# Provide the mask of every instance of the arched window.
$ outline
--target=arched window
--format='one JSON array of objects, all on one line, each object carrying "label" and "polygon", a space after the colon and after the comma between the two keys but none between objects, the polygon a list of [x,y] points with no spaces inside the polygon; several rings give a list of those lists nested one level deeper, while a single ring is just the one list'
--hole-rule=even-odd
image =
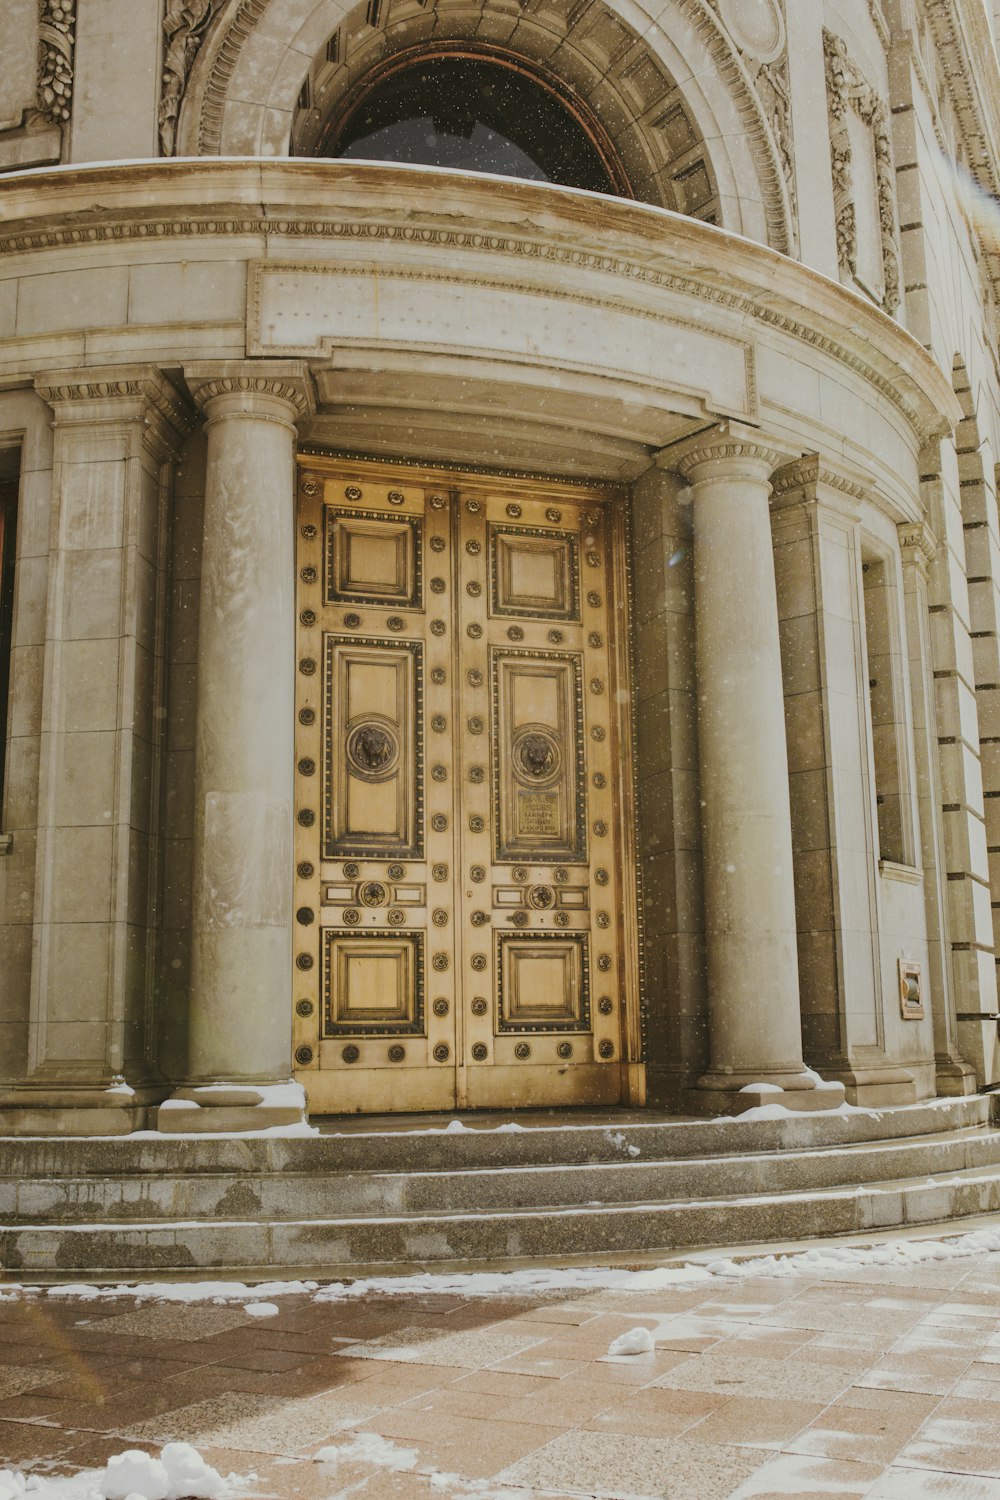
[{"label": "arched window", "polygon": [[328,130],[319,155],[439,166],[551,182],[622,196],[633,196],[614,149],[596,118],[563,86],[503,54],[442,46],[397,55],[374,71],[347,98]]}]

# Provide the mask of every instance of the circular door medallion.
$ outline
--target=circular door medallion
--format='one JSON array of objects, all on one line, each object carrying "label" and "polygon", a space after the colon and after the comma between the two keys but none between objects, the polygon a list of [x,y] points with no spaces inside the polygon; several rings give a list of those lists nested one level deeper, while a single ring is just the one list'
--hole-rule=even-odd
[{"label": "circular door medallion", "polygon": [[363,884],[358,893],[358,899],[363,906],[370,907],[377,907],[385,904],[388,898],[388,893],[385,885],[378,881],[368,881]]},{"label": "circular door medallion", "polygon": [[554,735],[543,725],[526,725],[515,735],[512,749],[515,773],[519,780],[538,786],[548,785],[558,777],[561,765],[560,749]]},{"label": "circular door medallion", "polygon": [[348,734],[346,749],[347,760],[353,773],[365,781],[374,782],[382,781],[392,774],[399,757],[399,744],[395,733],[388,723],[371,719],[354,727]]}]

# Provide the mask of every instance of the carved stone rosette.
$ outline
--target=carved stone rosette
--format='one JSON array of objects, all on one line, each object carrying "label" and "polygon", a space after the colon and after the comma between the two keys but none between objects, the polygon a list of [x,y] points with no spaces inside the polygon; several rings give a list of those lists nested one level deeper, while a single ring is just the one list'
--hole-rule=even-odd
[{"label": "carved stone rosette", "polygon": [[40,0],[38,74],[36,103],[39,113],[52,124],[63,127],[71,118],[75,40],[76,0]]},{"label": "carved stone rosette", "polygon": [[887,106],[852,62],[842,39],[824,29],[827,96],[830,130],[838,261],[843,279],[857,281],[858,263],[857,220],[850,139],[847,127],[847,111],[852,108],[872,133],[875,164],[884,288],[882,306],[890,314],[898,307],[900,299],[891,144]]}]

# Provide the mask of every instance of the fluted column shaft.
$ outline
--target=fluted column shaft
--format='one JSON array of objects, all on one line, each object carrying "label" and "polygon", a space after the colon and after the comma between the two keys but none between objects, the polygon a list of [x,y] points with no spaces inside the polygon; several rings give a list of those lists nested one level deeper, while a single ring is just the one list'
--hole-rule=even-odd
[{"label": "fluted column shaft", "polygon": [[699,746],[706,944],[710,1021],[710,1068],[697,1087],[717,1096],[716,1107],[730,1109],[765,1102],[767,1093],[739,1092],[760,1081],[791,1092],[784,1104],[812,1108],[843,1099],[839,1085],[818,1092],[802,1061],[788,773],[776,593],[768,501],[776,454],[750,443],[724,441],[688,450],[679,465],[692,490]]}]

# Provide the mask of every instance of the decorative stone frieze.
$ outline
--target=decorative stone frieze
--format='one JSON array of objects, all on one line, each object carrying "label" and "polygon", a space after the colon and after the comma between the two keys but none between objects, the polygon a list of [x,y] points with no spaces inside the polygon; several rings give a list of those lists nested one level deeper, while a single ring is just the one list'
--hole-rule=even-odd
[{"label": "decorative stone frieze", "polygon": [[822,465],[817,455],[811,455],[784,466],[772,476],[772,494],[778,498],[802,490],[814,490],[820,485],[838,492],[849,499],[860,503],[870,496],[870,488],[838,471]]},{"label": "decorative stone frieze", "polygon": [[900,289],[892,155],[887,106],[851,61],[844,40],[824,29],[824,43],[838,261],[843,280],[858,282],[858,237],[856,195],[852,147],[847,126],[847,112],[852,109],[871,132],[874,152],[883,279],[881,303],[892,314],[900,303]]},{"label": "decorative stone frieze", "polygon": [[44,119],[60,127],[68,124],[71,117],[73,89],[76,11],[76,0],[41,0],[39,31],[39,49],[37,95],[37,108]]}]

